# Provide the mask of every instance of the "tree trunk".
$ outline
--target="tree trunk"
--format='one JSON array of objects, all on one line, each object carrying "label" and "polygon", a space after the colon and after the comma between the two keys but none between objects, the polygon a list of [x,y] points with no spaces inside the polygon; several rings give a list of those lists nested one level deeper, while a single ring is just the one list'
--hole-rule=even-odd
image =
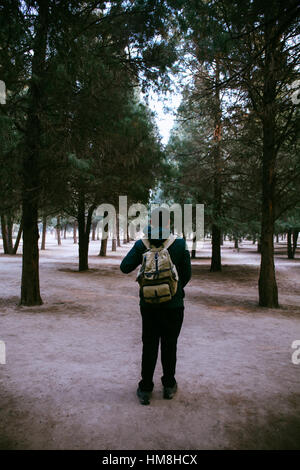
[{"label": "tree trunk", "polygon": [[102,257],[106,256],[107,248],[107,246],[108,238],[102,238],[101,241],[101,245],[100,249],[99,256],[103,256]]},{"label": "tree trunk", "polygon": [[64,239],[68,238],[67,237],[66,235],[67,233],[67,224],[65,224],[64,227]]},{"label": "tree trunk", "polygon": [[[106,256],[107,249],[108,235],[108,224],[105,224],[102,228],[102,232],[101,243],[100,247],[99,256]],[[108,213],[106,211],[104,214],[104,217],[106,217]]]},{"label": "tree trunk", "polygon": [[121,246],[120,239],[120,235],[119,230],[120,232],[120,227],[119,214],[117,214],[116,217],[116,228],[117,242],[117,246],[119,247]]},{"label": "tree trunk", "polygon": [[77,226],[78,224],[76,220],[75,220],[73,224],[73,238],[74,244],[77,244]]},{"label": "tree trunk", "polygon": [[290,228],[287,233],[287,247],[288,259],[292,259],[294,258],[293,254],[292,239],[292,229]]},{"label": "tree trunk", "polygon": [[47,223],[47,217],[45,216],[43,216],[43,220],[42,235],[41,250],[45,250],[46,239]]},{"label": "tree trunk", "polygon": [[13,254],[13,239],[12,235],[13,229],[13,223],[12,219],[10,215],[8,215],[7,218],[7,238],[8,254]]},{"label": "tree trunk", "polygon": [[259,280],[259,305],[265,307],[278,308],[278,292],[275,274],[274,257],[274,220],[275,198],[275,177],[276,143],[275,139],[276,127],[275,117],[276,91],[276,83],[274,77],[274,63],[276,63],[276,59],[274,51],[275,45],[271,34],[272,28],[272,23],[269,18],[273,13],[269,11],[269,6],[265,6],[265,53],[264,76],[263,107],[262,124],[263,122],[263,142],[262,165],[262,203],[261,226],[261,260]]},{"label": "tree trunk", "polygon": [[293,231],[293,255],[295,255],[297,247],[297,242],[298,238],[299,230],[295,229]]},{"label": "tree trunk", "polygon": [[18,249],[21,237],[23,230],[23,223],[22,218],[21,220],[17,236],[13,249],[13,254],[16,254]]},{"label": "tree trunk", "polygon": [[38,213],[39,188],[40,184],[39,164],[41,148],[41,136],[42,132],[41,123],[41,116],[44,111],[45,102],[43,93],[44,87],[44,70],[46,54],[48,23],[48,14],[49,6],[47,0],[39,0],[37,3],[38,9],[38,13],[36,17],[34,41],[32,47],[32,63],[31,70],[32,74],[27,95],[28,95],[28,105],[25,138],[26,144],[23,159],[23,184],[22,203],[23,225],[23,250],[22,267],[21,300],[21,305],[39,305],[43,303],[40,294],[39,280]]},{"label": "tree trunk", "polygon": [[214,180],[213,184],[214,190],[213,212],[212,235],[212,254],[210,271],[212,272],[221,271],[222,268],[221,263],[221,230],[218,225],[221,212],[221,113],[220,90],[218,86],[219,80],[219,64],[217,59],[216,61],[215,82],[216,86],[215,97],[215,108],[214,112],[215,116],[214,145],[213,150]]},{"label": "tree trunk", "polygon": [[96,239],[96,230],[97,224],[93,223],[92,226],[92,241],[95,241]]},{"label": "tree trunk", "polygon": [[238,237],[235,237],[234,240],[234,248],[238,250],[239,248],[239,241]]},{"label": "tree trunk", "polygon": [[193,259],[197,258],[196,257],[196,252],[197,244],[196,233],[193,238],[192,244],[191,257]]},{"label": "tree trunk", "polygon": [[57,240],[59,247],[61,244],[61,229],[60,220],[60,216],[57,216],[57,221],[56,230],[57,236]]},{"label": "tree trunk", "polygon": [[89,240],[91,227],[92,217],[95,208],[95,204],[89,207],[87,218],[85,216],[85,194],[82,192],[79,197],[78,210],[77,220],[78,220],[79,245],[79,271],[83,271],[88,270],[88,258]]},{"label": "tree trunk", "polygon": [[2,235],[3,245],[4,254],[8,254],[8,245],[7,230],[6,219],[4,215],[1,215],[1,231]]}]

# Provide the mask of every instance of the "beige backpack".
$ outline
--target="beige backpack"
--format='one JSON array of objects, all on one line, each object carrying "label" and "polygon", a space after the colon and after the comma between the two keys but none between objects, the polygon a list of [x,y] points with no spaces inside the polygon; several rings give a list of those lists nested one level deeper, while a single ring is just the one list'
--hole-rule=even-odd
[{"label": "beige backpack", "polygon": [[178,285],[178,274],[175,266],[171,259],[168,248],[174,242],[175,238],[172,234],[161,246],[157,247],[151,245],[147,239],[142,239],[143,242],[147,249],[147,250],[143,255],[143,260],[136,279],[139,283],[142,293],[144,299],[146,303],[156,304],[168,301],[175,295]]}]

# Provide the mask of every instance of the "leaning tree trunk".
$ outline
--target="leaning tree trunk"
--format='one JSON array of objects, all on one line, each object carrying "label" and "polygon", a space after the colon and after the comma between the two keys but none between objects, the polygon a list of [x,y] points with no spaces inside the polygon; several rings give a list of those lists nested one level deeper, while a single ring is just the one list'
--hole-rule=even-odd
[{"label": "leaning tree trunk", "polygon": [[23,223],[22,218],[21,220],[17,236],[13,249],[13,254],[16,254],[18,249],[19,245],[23,230]]},{"label": "leaning tree trunk", "polygon": [[29,83],[28,96],[28,106],[26,123],[25,140],[26,145],[23,160],[22,217],[23,215],[23,250],[22,267],[21,300],[21,305],[39,305],[43,303],[40,295],[39,276],[39,252],[38,241],[39,237],[38,228],[38,207],[40,180],[39,165],[41,147],[41,136],[42,132],[41,123],[41,116],[44,111],[44,97],[43,93],[44,85],[44,73],[47,42],[49,1],[45,0],[37,0],[38,12],[36,18],[35,34],[32,49],[32,54],[31,79]]},{"label": "leaning tree trunk", "polygon": [[274,66],[276,59],[274,49],[276,46],[271,35],[272,25],[270,18],[271,13],[266,5],[265,16],[265,53],[264,76],[263,107],[262,121],[263,123],[263,141],[262,164],[262,202],[261,225],[261,260],[259,280],[259,305],[261,306],[274,308],[278,307],[278,292],[275,274],[274,257],[274,226],[275,218],[274,214],[275,204],[275,186],[276,138],[276,124],[275,120],[276,112],[275,108],[276,100],[276,86]]},{"label": "leaning tree trunk", "polygon": [[47,222],[47,217],[45,216],[43,216],[42,234],[41,249],[41,250],[45,250],[46,248],[46,240]]}]

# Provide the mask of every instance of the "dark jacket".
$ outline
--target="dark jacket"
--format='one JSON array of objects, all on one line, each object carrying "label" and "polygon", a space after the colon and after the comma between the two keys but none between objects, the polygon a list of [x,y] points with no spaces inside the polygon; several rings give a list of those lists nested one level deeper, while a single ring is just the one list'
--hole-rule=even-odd
[{"label": "dark jacket", "polygon": [[[190,255],[185,240],[182,238],[177,238],[168,249],[171,258],[177,269],[179,279],[177,292],[171,300],[159,305],[164,305],[165,308],[184,307],[183,299],[185,295],[184,288],[191,278],[191,266]],[[142,255],[147,249],[141,239],[135,242],[132,248],[121,262],[120,268],[123,273],[130,273],[142,263]],[[145,302],[140,292],[140,306],[151,305]]]}]

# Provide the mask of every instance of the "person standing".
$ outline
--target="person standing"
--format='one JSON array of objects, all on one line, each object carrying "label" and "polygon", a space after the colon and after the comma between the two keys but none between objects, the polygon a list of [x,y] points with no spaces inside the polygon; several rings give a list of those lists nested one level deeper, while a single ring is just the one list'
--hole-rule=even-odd
[{"label": "person standing", "polygon": [[[141,404],[148,405],[154,388],[153,377],[158,355],[159,343],[161,344],[161,360],[163,372],[161,379],[163,387],[163,398],[172,400],[177,390],[177,383],[175,378],[177,355],[177,342],[182,326],[184,315],[184,288],[191,278],[191,261],[186,242],[183,238],[176,238],[170,239],[170,215],[168,210],[162,207],[154,209],[151,215],[151,225],[146,228],[148,244],[142,239],[136,241],[134,245],[122,261],[120,267],[122,273],[130,273],[143,262],[143,255],[150,246],[158,248],[165,244],[168,250],[171,259],[176,268],[178,275],[178,284],[176,292],[171,299],[165,302],[155,304],[147,303],[140,288],[140,311],[142,318],[142,341],[143,345],[141,367],[141,379],[138,385],[137,394]],[[153,222],[159,220],[158,224]]]}]

